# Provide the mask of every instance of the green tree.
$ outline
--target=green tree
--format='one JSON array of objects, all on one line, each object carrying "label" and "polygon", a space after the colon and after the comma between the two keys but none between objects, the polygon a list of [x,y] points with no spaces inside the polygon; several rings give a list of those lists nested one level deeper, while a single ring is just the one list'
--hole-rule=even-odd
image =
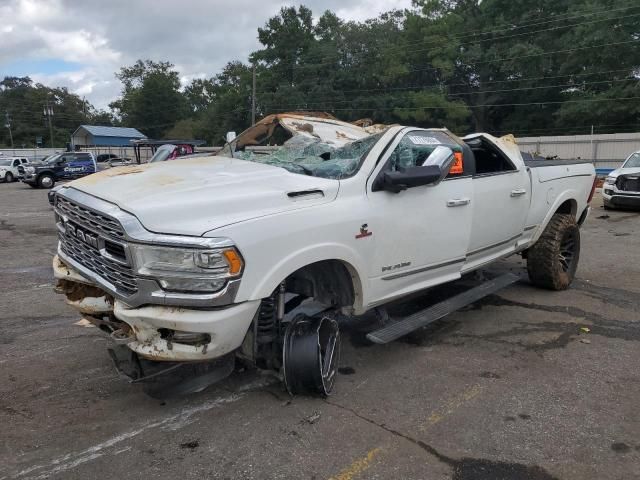
[{"label": "green tree", "polygon": [[69,92],[66,88],[50,88],[38,83],[34,83],[29,77],[5,77],[0,83],[0,117],[2,128],[0,132],[0,145],[8,147],[11,143],[9,129],[5,125],[10,124],[14,147],[35,147],[37,137],[42,137],[44,146],[49,146],[51,142],[47,119],[44,115],[45,106],[49,106],[53,110],[52,125],[54,145],[59,148],[69,143],[71,134],[83,123],[94,123],[98,120],[104,120],[105,112],[99,112],[91,105],[79,96]]},{"label": "green tree", "polygon": [[138,128],[149,137],[160,138],[180,120],[188,116],[188,106],[184,95],[180,90],[179,74],[170,62],[156,62],[149,60],[139,60],[132,66],[124,67],[115,75],[123,84],[121,97],[108,106],[120,117],[122,125]]},{"label": "green tree", "polygon": [[637,69],[640,64],[638,7],[625,0],[605,0],[595,3],[588,0],[541,0],[533,3],[527,0],[415,0],[421,11],[413,16],[407,27],[413,37],[422,41],[425,46],[424,53],[441,74],[449,97],[462,99],[473,111],[474,129],[496,132],[535,133],[570,131],[586,133],[590,124],[613,121],[613,116],[621,123],[638,123],[638,101],[620,105],[613,99],[638,96]]}]

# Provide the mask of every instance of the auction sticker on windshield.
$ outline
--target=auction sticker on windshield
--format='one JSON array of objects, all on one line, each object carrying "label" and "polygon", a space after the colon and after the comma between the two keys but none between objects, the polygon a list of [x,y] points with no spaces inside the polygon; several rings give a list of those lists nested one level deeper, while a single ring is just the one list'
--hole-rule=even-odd
[{"label": "auction sticker on windshield", "polygon": [[442,142],[437,139],[433,137],[426,137],[422,136],[408,135],[409,140],[413,143],[417,145],[440,145]]}]

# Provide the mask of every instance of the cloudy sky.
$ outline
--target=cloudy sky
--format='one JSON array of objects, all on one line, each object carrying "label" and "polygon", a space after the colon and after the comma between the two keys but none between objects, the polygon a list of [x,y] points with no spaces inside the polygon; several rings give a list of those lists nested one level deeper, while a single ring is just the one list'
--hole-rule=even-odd
[{"label": "cloudy sky", "polygon": [[[118,95],[121,86],[113,74],[122,66],[131,64],[140,58],[172,61],[183,76],[183,84],[194,77],[215,75],[226,62],[236,59],[246,60],[248,54],[258,47],[257,28],[261,26],[283,6],[293,3],[278,0],[5,0],[0,0],[0,75],[31,76],[35,81],[54,86],[66,86],[72,91],[86,98],[99,108],[103,108]],[[412,0],[307,0],[302,2],[318,16],[326,9],[334,10],[343,19],[364,20],[386,10],[409,7]]]}]

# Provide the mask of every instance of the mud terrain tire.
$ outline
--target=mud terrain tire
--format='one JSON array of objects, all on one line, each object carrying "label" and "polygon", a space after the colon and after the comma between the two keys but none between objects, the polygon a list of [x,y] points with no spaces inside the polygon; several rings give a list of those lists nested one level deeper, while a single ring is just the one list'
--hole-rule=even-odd
[{"label": "mud terrain tire", "polygon": [[573,280],[578,265],[580,250],[580,230],[573,216],[566,214],[555,214],[538,240],[527,252],[527,265],[528,275],[531,283],[539,287],[554,290],[563,290],[568,288]]}]

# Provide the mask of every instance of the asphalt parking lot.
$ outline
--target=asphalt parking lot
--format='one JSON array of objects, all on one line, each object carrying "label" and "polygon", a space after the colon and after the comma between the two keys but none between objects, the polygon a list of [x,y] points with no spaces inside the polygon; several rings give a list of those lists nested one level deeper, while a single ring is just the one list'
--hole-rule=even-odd
[{"label": "asphalt parking lot", "polygon": [[[419,335],[384,346],[367,345],[358,332],[347,332],[343,344],[340,374],[335,394],[327,400],[290,396],[274,378],[251,371],[237,372],[229,379],[198,394],[160,401],[144,394],[140,386],[127,384],[116,375],[106,352],[108,341],[98,329],[75,324],[81,319],[52,290],[51,258],[56,248],[55,228],[45,192],[17,183],[0,185],[0,244],[2,248],[0,278],[0,480],[141,478],[166,479],[441,479],[472,480],[623,479],[640,478],[640,313],[640,212],[604,211],[597,196],[592,213],[582,231],[582,252],[577,281],[565,292],[538,291],[524,280],[458,313]],[[524,274],[524,263],[517,256],[497,266]],[[428,296],[413,300],[414,306],[429,301]]]}]

